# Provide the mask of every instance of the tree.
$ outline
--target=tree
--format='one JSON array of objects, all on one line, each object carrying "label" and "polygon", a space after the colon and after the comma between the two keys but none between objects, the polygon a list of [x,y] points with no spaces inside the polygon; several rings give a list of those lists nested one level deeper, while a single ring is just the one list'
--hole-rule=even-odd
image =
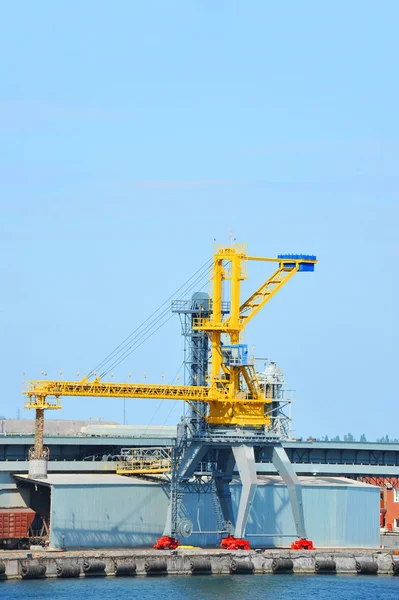
[{"label": "tree", "polygon": [[329,439],[328,435],[325,435],[324,440],[326,442],[330,441],[329,440]]},{"label": "tree", "polygon": [[381,437],[382,438],[377,438],[377,440],[375,440],[379,443],[389,443],[390,441],[389,437],[386,433],[386,435]]},{"label": "tree", "polygon": [[353,434],[349,433],[344,435],[344,441],[352,442],[355,441],[355,436],[354,438]]},{"label": "tree", "polygon": [[367,442],[367,440],[365,434],[363,434],[365,433],[361,434],[360,438],[360,442]]},{"label": "tree", "polygon": [[331,437],[331,441],[340,441],[340,436],[338,435],[332,438]]}]

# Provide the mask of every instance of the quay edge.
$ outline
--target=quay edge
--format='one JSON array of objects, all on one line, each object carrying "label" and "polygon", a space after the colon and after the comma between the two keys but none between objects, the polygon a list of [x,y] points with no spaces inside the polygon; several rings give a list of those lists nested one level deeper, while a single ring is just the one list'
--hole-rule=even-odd
[{"label": "quay edge", "polygon": [[[41,577],[56,578],[62,565],[64,571],[73,565],[79,576],[92,576],[99,575],[114,576],[118,564],[129,562],[133,570],[132,574],[139,576],[150,576],[150,564],[157,560],[165,565],[158,574],[163,575],[183,575],[192,576],[192,561],[207,561],[211,566],[210,575],[227,574],[234,572],[233,563],[243,561],[250,565],[248,571],[257,574],[273,574],[274,567],[280,559],[291,559],[285,563],[293,565],[287,570],[293,573],[316,574],[316,563],[335,562],[335,568],[332,572],[339,574],[352,574],[370,572],[389,575],[399,574],[399,552],[394,550],[330,549],[318,549],[311,551],[269,550],[233,551],[191,548],[169,551],[139,550],[51,551],[4,551],[0,553],[0,566],[5,565],[5,573],[0,576],[0,580],[20,579],[30,570],[32,574],[31,578]],[[94,572],[84,572],[90,564],[95,565]],[[37,567],[44,564],[45,570]]]}]

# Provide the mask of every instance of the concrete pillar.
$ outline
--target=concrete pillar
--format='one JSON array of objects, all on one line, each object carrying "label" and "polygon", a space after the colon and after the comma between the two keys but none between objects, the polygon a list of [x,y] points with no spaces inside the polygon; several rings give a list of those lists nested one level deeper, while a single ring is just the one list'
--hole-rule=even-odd
[{"label": "concrete pillar", "polygon": [[36,409],[35,420],[35,442],[34,447],[30,449],[29,456],[29,477],[34,478],[47,478],[48,456],[48,448],[44,448],[43,442],[44,434],[44,409]]},{"label": "concrete pillar", "polygon": [[46,458],[38,459],[33,458],[29,460],[29,467],[28,474],[30,478],[37,479],[47,479],[47,474],[48,462]]}]

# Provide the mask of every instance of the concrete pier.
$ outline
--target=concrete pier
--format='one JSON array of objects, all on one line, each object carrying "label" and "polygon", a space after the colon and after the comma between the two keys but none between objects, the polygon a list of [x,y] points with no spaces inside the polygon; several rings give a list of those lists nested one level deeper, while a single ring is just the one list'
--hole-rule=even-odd
[{"label": "concrete pier", "polygon": [[292,551],[288,550],[244,551],[205,550],[197,548],[183,548],[171,551],[139,550],[69,551],[63,552],[50,550],[30,551],[0,551],[0,580],[15,579],[70,577],[117,576],[192,575],[201,571],[201,564],[204,568],[202,572],[213,575],[245,572],[255,574],[300,573],[315,574],[326,572],[341,574],[378,574],[388,575],[399,574],[399,552],[394,550],[360,550],[318,549],[314,551]]}]

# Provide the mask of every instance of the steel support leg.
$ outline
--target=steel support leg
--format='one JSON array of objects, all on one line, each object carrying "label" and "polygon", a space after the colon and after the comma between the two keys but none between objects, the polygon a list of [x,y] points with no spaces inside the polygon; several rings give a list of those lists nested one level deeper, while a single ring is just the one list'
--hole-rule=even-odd
[{"label": "steel support leg", "polygon": [[302,487],[298,477],[283,447],[281,446],[276,446],[273,448],[272,463],[287,486],[288,492],[293,514],[296,529],[298,537],[302,539],[307,538],[306,534],[303,507],[302,494]]},{"label": "steel support leg", "polygon": [[243,538],[245,535],[245,531],[248,518],[257,486],[257,478],[254,453],[253,447],[244,445],[232,448],[235,460],[241,480],[242,488],[238,509],[235,527],[235,538]]}]

